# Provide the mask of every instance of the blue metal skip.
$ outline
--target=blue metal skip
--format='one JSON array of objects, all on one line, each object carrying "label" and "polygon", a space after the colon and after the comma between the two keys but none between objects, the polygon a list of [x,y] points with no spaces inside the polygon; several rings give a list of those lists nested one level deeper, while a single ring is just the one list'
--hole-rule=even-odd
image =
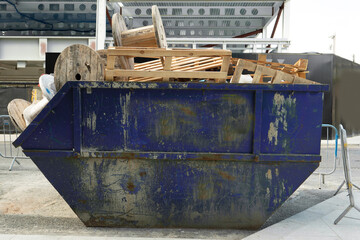
[{"label": "blue metal skip", "polygon": [[329,89],[324,85],[271,85],[176,83],[76,82],[68,82],[13,144],[22,147],[25,154],[31,158],[86,226],[137,227],[251,228],[259,228],[270,216],[303,182],[318,167],[320,160],[320,145],[323,103],[323,92]]}]

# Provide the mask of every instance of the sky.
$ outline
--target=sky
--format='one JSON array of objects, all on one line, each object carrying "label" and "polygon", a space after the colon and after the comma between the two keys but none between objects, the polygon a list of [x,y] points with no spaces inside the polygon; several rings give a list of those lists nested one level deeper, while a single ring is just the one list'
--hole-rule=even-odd
[{"label": "sky", "polygon": [[305,52],[333,53],[333,40],[329,37],[335,34],[335,54],[352,61],[354,54],[356,63],[360,63],[360,0],[290,0],[290,31],[289,38],[291,42],[288,52],[298,53]]}]

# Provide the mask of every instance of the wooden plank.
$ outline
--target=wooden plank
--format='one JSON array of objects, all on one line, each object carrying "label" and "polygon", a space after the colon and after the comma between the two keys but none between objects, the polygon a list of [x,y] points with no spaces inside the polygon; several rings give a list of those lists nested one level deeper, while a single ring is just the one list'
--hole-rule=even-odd
[{"label": "wooden plank", "polygon": [[305,78],[306,80],[306,73],[308,72],[299,72],[295,75],[301,78]]},{"label": "wooden plank", "polygon": [[166,57],[164,60],[164,64],[163,69],[166,71],[170,71],[172,62],[172,57]]},{"label": "wooden plank", "polygon": [[258,61],[266,62],[267,58],[266,60],[267,54],[258,54]]},{"label": "wooden plank", "polygon": [[146,39],[130,42],[130,40],[126,41],[123,38],[123,42],[126,44],[131,44],[133,46],[152,46],[156,43],[154,39]]},{"label": "wooden plank", "polygon": [[123,47],[124,46],[128,46],[137,47],[135,46],[144,47],[156,47],[157,45],[155,37],[155,33],[152,25],[150,26],[144,27],[126,31],[121,34]]},{"label": "wooden plank", "polygon": [[[177,61],[176,60],[172,61],[171,70],[178,70],[186,68],[190,66],[198,65],[200,66],[209,63],[217,63],[221,61],[219,65],[220,66],[222,61],[221,57],[217,58],[204,57],[202,58],[182,58],[181,60]],[[137,67],[134,69],[139,70],[163,70],[162,63],[158,60],[156,61],[152,61],[150,62],[154,62],[148,66],[139,68]]]},{"label": "wooden plank", "polygon": [[[209,64],[213,64],[217,63],[219,67],[220,67],[222,63],[222,59],[220,58],[214,60],[214,58],[205,58],[207,59],[195,60],[189,61],[173,64],[172,70],[181,70],[189,68],[204,66],[209,66]],[[206,68],[209,69],[211,69],[211,67]]]},{"label": "wooden plank", "polygon": [[321,84],[307,79],[295,76],[293,83],[294,84]]},{"label": "wooden plank", "polygon": [[142,82],[157,81],[162,80],[162,78],[134,78],[128,81],[135,82]]},{"label": "wooden plank", "polygon": [[260,83],[261,79],[261,77],[263,74],[262,70],[264,67],[265,66],[257,65],[253,78],[252,83]]},{"label": "wooden plank", "polygon": [[263,76],[271,77],[273,78],[276,74],[277,71],[268,67],[264,66],[258,65],[255,72],[253,79],[253,83],[258,83],[263,82],[262,79]]},{"label": "wooden plank", "polygon": [[[189,71],[187,70],[197,71],[206,70],[210,69],[217,68],[221,67],[222,61],[223,60],[219,60],[214,62],[212,61],[207,63],[203,63],[200,65],[192,65],[184,66],[182,65],[174,67],[171,67],[171,70],[176,71],[174,70]],[[139,71],[148,70],[158,71],[159,70],[163,70],[163,67],[161,66],[157,68],[148,68],[139,70]]]},{"label": "wooden plank", "polygon": [[204,57],[200,58],[189,58],[188,60],[184,60],[178,61],[175,63],[173,63],[173,70],[175,67],[182,68],[180,67],[185,67],[199,65],[211,62],[214,62],[222,59],[221,57],[217,58]]},{"label": "wooden plank", "polygon": [[108,70],[104,71],[106,72],[105,76],[105,80],[108,81],[113,81],[114,79],[114,75],[113,71],[115,70]]},{"label": "wooden plank", "polygon": [[253,71],[255,72],[257,66],[256,64],[251,62],[247,60],[244,60],[242,63],[244,69],[248,70],[249,71]]},{"label": "wooden plank", "polygon": [[222,58],[224,59],[223,60],[220,71],[221,72],[226,74],[224,78],[220,78],[215,80],[217,82],[222,83],[226,82],[227,72],[228,74],[230,62],[231,56],[226,56]]},{"label": "wooden plank", "polygon": [[[108,56],[107,58],[107,62],[106,69],[107,69],[105,72],[105,79],[108,81],[113,81],[114,79],[113,73],[112,75],[111,72],[107,71],[108,70],[113,70],[115,67],[115,62],[116,56]],[[119,60],[118,58],[117,60]],[[121,65],[121,62],[120,63]]]},{"label": "wooden plank", "polygon": [[137,57],[147,57],[151,58],[170,57],[207,57],[205,56],[212,57],[227,56],[231,56],[231,51],[227,50],[216,50],[182,49],[176,49],[168,50],[161,48],[156,49],[152,48],[153,49],[139,48],[128,48],[118,47],[114,49],[108,49],[108,55],[128,56]]},{"label": "wooden plank", "polygon": [[[106,69],[107,63],[107,52],[106,54],[107,50],[106,49],[103,49],[95,51],[99,54],[103,61],[105,67]],[[115,57],[115,63],[114,68],[120,68],[121,70],[121,66],[120,59]],[[114,81],[126,81],[128,80],[124,77],[116,77],[115,76]],[[106,77],[104,74],[104,80]],[[105,70],[104,73],[105,75],[106,74]]]},{"label": "wooden plank", "polygon": [[[166,71],[170,71],[171,69],[172,57],[165,57],[164,60],[163,70]],[[164,77],[163,80],[164,81],[169,81],[169,78],[168,77]]]},{"label": "wooden plank", "polygon": [[113,70],[107,70],[108,74],[113,74],[114,76],[135,77],[146,77],[177,78],[205,78],[224,79],[227,77],[227,73],[225,72],[200,71],[147,71],[125,70],[119,69],[115,69]]},{"label": "wooden plank", "polygon": [[[153,61],[152,62],[151,60],[149,64],[143,65],[140,66],[135,68],[137,70],[161,70],[163,69],[163,65],[161,61],[158,59]],[[174,60],[174,58],[171,59],[173,59],[172,61],[172,65],[173,67],[175,63],[176,64]]]},{"label": "wooden plank", "polygon": [[[138,63],[135,65],[135,69],[140,69],[155,66],[153,65],[161,66],[162,64],[159,59],[155,59],[157,60],[148,61],[143,63]],[[183,59],[193,59],[195,58],[179,57],[173,57],[172,60],[172,65],[178,62],[183,61]]]},{"label": "wooden plank", "polygon": [[275,84],[292,83],[293,83],[295,76],[292,75],[281,71],[277,71],[276,74],[271,83]]},{"label": "wooden plank", "polygon": [[[258,61],[267,62],[266,56],[268,55],[264,54],[258,54]],[[261,75],[259,81],[259,82],[263,82],[263,75]],[[266,65],[265,63],[264,65]]]},{"label": "wooden plank", "polygon": [[114,69],[115,65],[115,58],[117,57],[113,56],[108,56],[107,59],[107,66],[106,64],[107,69],[111,69],[110,70]]},{"label": "wooden plank", "polygon": [[212,62],[209,63],[196,66],[192,66],[184,68],[180,68],[177,70],[186,71],[190,71],[188,70],[196,71],[200,71],[205,70],[212,69],[217,67],[220,68],[222,64],[222,63],[221,59],[220,61],[214,63]]},{"label": "wooden plank", "polygon": [[243,61],[242,59],[238,59],[238,61],[236,65],[235,71],[230,81],[230,83],[239,83],[240,81],[241,76],[244,68],[243,67]]},{"label": "wooden plank", "polygon": [[300,70],[305,71],[307,70],[308,64],[308,59],[300,59],[293,65],[296,67]]},{"label": "wooden plank", "polygon": [[270,68],[285,67],[293,69],[298,67],[295,66],[290,64],[289,64],[273,62],[257,61],[258,60],[245,59],[248,61],[255,63],[259,65],[268,65],[272,67]]}]

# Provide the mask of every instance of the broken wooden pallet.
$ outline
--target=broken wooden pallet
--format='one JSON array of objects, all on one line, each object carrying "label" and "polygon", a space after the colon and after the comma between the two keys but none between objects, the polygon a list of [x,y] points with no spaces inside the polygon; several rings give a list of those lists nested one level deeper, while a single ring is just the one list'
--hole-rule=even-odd
[{"label": "broken wooden pallet", "polygon": [[254,72],[254,74],[252,83],[262,83],[262,76],[270,77],[272,79],[267,83],[276,84],[319,84],[317,83],[300,77],[280,70],[276,70],[266,66],[257,64],[252,61],[243,59],[238,59],[233,76],[230,82],[233,83],[239,83],[241,75],[244,69],[249,71]]},{"label": "broken wooden pallet", "polygon": [[[109,81],[113,81],[115,77],[128,77],[130,81],[155,81],[160,80],[167,81],[170,79],[215,79],[216,82],[226,82],[231,55],[231,51],[227,50],[203,49],[175,49],[153,48],[118,47],[117,47],[107,49],[107,64],[105,72],[105,79]],[[123,57],[134,57],[157,58],[156,60],[135,65],[134,70],[116,69],[115,66],[115,59],[122,56]],[[217,69],[221,69],[218,71],[205,71],[211,69]]]},{"label": "broken wooden pallet", "polygon": [[[299,59],[294,65],[281,63],[271,62],[264,61],[264,58],[260,58],[260,60],[251,60],[247,59],[247,61],[249,61],[258,65],[266,66],[272,69],[276,70],[280,70],[287,73],[303,78],[306,78],[306,73],[308,73],[307,68],[308,64],[308,60],[306,59]],[[232,63],[235,67],[239,59],[237,58],[232,58]]]}]

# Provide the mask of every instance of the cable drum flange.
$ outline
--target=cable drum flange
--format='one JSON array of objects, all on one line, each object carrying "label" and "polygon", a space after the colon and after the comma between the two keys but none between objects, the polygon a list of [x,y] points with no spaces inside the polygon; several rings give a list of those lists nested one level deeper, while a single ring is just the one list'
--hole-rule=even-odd
[{"label": "cable drum flange", "polygon": [[104,62],[98,53],[89,47],[81,44],[74,44],[64,49],[59,56],[55,64],[54,71],[54,79],[55,87],[58,92],[64,84],[68,81],[104,81]]}]

